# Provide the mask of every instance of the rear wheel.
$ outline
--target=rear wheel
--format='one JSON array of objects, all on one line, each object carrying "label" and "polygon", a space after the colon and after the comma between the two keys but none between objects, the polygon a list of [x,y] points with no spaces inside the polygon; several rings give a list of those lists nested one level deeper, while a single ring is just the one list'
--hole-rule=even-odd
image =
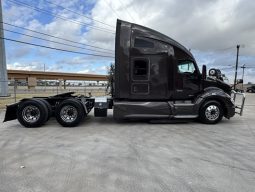
[{"label": "rear wheel", "polygon": [[39,100],[43,102],[47,108],[48,112],[47,122],[50,118],[51,118],[53,114],[52,107],[49,103],[49,102],[44,99],[36,98],[36,100]]},{"label": "rear wheel", "polygon": [[217,101],[211,100],[213,101],[209,101],[205,102],[203,106],[201,107],[199,117],[201,122],[205,123],[206,124],[215,124],[221,121],[223,117],[223,108],[221,104]]},{"label": "rear wheel", "polygon": [[33,99],[29,99],[31,100],[27,100],[20,103],[17,112],[17,118],[20,123],[21,124],[26,127],[39,127],[44,124],[47,120],[48,116],[48,110],[46,106],[42,101]]},{"label": "rear wheel", "polygon": [[72,127],[76,126],[84,119],[85,115],[85,113],[82,105],[79,100],[73,99],[66,99],[68,100],[64,100],[61,104],[57,106],[55,114],[56,120],[57,118],[58,123],[65,127]]}]

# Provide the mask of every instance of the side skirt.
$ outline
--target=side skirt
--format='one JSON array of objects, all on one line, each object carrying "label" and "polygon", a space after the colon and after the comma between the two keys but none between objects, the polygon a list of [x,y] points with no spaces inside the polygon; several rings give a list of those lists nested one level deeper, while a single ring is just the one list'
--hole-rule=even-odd
[{"label": "side skirt", "polygon": [[175,103],[172,101],[167,102],[167,101],[133,101],[114,101],[114,108],[113,114],[115,119],[150,119],[148,120],[157,119],[193,119],[198,117],[198,113],[197,109],[194,104],[190,102],[186,103]]}]

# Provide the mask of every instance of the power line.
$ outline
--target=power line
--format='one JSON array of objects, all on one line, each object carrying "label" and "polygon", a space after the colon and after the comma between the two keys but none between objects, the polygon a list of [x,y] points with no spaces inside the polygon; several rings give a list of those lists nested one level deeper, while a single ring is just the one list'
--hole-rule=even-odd
[{"label": "power line", "polygon": [[89,17],[84,14],[82,14],[73,10],[57,4],[49,1],[47,0],[43,0],[48,3],[56,6],[68,11],[73,13],[84,17],[88,19],[102,24],[110,27],[115,28],[115,26],[111,25],[95,19]]},{"label": "power line", "polygon": [[108,4],[107,5],[113,12],[117,17],[118,18],[120,18],[121,20],[121,18],[112,6],[105,0],[102,0],[106,3],[104,4]]},{"label": "power line", "polygon": [[5,31],[11,32],[12,33],[19,34],[25,36],[34,38],[39,39],[41,40],[50,42],[58,44],[72,47],[77,48],[83,49],[96,52],[109,54],[111,54],[107,52],[94,50],[82,47],[72,45],[64,43],[59,42],[46,39],[38,37],[31,35],[26,34],[15,31],[10,30],[6,29],[2,29]]},{"label": "power line", "polygon": [[4,39],[10,41],[19,43],[24,44],[35,46],[44,48],[56,50],[66,52],[80,54],[93,56],[100,57],[115,58],[112,56],[103,55],[88,53],[82,52],[72,51],[64,49],[56,48],[42,45],[31,43],[17,40],[8,38],[0,37],[2,39]]},{"label": "power line", "polygon": [[14,0],[8,0],[9,2],[21,5],[37,11],[45,14],[50,15],[56,18],[71,22],[82,26],[93,28],[96,30],[97,30],[109,33],[110,34],[115,34],[115,32],[111,30],[104,28],[96,26],[91,26],[91,24],[82,22],[67,18],[67,17],[60,16],[56,14],[50,12],[40,8],[32,6],[23,2],[18,1]]},{"label": "power line", "polygon": [[48,34],[41,32],[40,32],[26,28],[17,26],[18,25],[9,24],[11,23],[2,22],[3,24],[14,27],[29,31],[39,34],[47,36],[58,39],[73,43],[78,44],[85,46],[91,47],[103,50],[111,51],[111,52],[115,50],[107,49],[103,48],[87,44],[74,41],[63,38]]},{"label": "power line", "polygon": [[225,48],[217,49],[211,50],[214,51],[224,51],[229,50],[235,48],[235,46],[233,46]]},{"label": "power line", "polygon": [[[206,54],[211,55],[215,54],[215,52],[220,52],[220,51],[225,52],[227,51],[235,48],[235,46],[231,46],[231,47],[222,48],[216,49],[211,49],[210,51],[210,49],[206,51]],[[193,48],[188,50],[192,51],[190,50],[194,49],[192,50],[200,50],[198,49]],[[221,54],[223,53],[219,53]]]},{"label": "power line", "polygon": [[[128,10],[127,7],[125,10],[126,12],[133,21],[135,22],[135,20]],[[118,0],[122,6],[123,7],[125,7],[121,0]]]},{"label": "power line", "polygon": [[49,11],[33,6],[32,6],[29,4],[15,0],[8,0],[9,2],[21,5],[37,11],[45,14],[53,16],[60,19],[64,20],[81,25],[87,27],[95,28],[95,29],[106,32],[112,33],[115,32],[109,29],[96,26],[89,26],[91,25],[90,23],[86,23],[71,19],[70,19],[67,17],[61,16],[57,14],[55,14]]},{"label": "power line", "polygon": [[7,0],[10,2],[24,6],[37,11],[45,14],[50,15],[56,18],[71,22],[77,24],[81,25],[82,26],[93,28],[100,31],[107,32],[111,34],[114,34],[114,31],[111,30],[106,28],[95,26],[91,26],[91,24],[89,23],[87,23],[71,19],[70,19],[67,17],[61,16],[57,14],[55,14],[49,11],[33,6],[30,5],[26,3],[15,0]]},{"label": "power line", "polygon": [[[220,66],[221,69],[230,69],[235,67],[235,65],[230,65],[226,66]],[[255,66],[247,66],[245,63],[245,68],[255,68]],[[244,68],[241,66],[239,67],[237,68]]]},{"label": "power line", "polygon": [[[139,12],[139,10],[138,12],[134,3],[132,3],[132,6],[131,6],[135,13],[136,11],[137,15]],[[138,16],[139,16],[139,15],[138,14]]]}]

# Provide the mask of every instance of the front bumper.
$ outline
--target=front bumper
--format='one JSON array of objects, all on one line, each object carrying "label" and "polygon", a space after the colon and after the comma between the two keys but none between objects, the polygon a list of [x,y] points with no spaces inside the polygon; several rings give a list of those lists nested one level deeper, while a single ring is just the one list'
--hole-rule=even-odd
[{"label": "front bumper", "polygon": [[[241,116],[243,115],[243,111],[245,102],[245,94],[243,93],[237,92],[233,90],[232,89],[231,98],[231,99],[235,107],[235,109],[238,109],[234,111],[236,112],[235,113],[240,115]],[[241,97],[239,98],[240,102],[241,103],[237,104],[237,97]],[[237,111],[238,110],[240,111]]]}]

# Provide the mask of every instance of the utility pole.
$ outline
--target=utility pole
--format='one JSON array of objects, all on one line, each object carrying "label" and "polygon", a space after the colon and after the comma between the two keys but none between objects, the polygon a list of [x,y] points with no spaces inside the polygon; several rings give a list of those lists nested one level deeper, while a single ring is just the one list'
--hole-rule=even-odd
[{"label": "utility pole", "polygon": [[238,63],[239,51],[240,45],[237,45],[237,51],[236,62],[235,73],[234,86],[234,90],[236,90],[237,77]]},{"label": "utility pole", "polygon": [[8,82],[7,71],[6,62],[5,47],[4,40],[3,23],[2,6],[2,0],[0,0],[0,39],[1,37],[0,42],[0,97],[4,97],[8,96]]},{"label": "utility pole", "polygon": [[242,65],[244,66],[240,67],[243,69],[242,74],[242,78],[243,82],[242,85],[242,89],[243,91],[244,79],[243,81],[244,77],[244,71],[246,67],[245,68],[245,64]]},{"label": "utility pole", "polygon": [[[46,86],[47,82],[45,78],[44,87],[44,91],[46,91]],[[45,62],[44,65],[44,74],[45,72],[45,68],[46,70],[45,66]]]}]

